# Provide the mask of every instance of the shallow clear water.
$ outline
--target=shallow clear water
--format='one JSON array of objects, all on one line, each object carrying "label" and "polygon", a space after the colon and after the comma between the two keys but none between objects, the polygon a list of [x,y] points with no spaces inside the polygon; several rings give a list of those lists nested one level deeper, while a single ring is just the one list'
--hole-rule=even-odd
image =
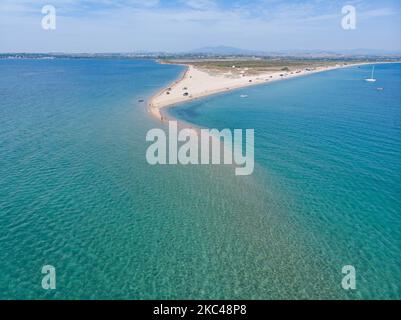
[{"label": "shallow clear water", "polygon": [[[182,67],[157,64],[151,61],[100,60],[0,61],[0,298],[68,298],[72,299],[117,298],[125,299],[228,298],[257,299],[282,298],[381,298],[400,297],[400,172],[400,66],[379,66],[376,74],[385,90],[379,93],[372,86],[360,81],[368,69],[349,69],[243,90],[249,95],[249,99],[238,100],[239,92],[208,98],[173,110],[179,117],[207,127],[255,127],[257,166],[253,177],[235,177],[232,166],[176,166],[154,167],[146,164],[146,131],[161,125],[147,115],[145,105],[137,100],[145,99],[182,73]],[[341,289],[341,267],[346,264],[354,264],[358,272],[358,291],[349,294]],[[57,291],[46,292],[41,287],[41,267],[47,264],[55,265],[57,272]]]}]

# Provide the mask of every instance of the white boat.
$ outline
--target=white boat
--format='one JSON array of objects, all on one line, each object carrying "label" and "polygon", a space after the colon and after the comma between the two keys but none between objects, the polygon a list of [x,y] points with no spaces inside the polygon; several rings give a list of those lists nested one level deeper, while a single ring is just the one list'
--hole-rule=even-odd
[{"label": "white boat", "polygon": [[373,66],[371,78],[364,79],[366,80],[364,81],[371,82],[375,82],[377,81],[374,77],[375,66]]},{"label": "white boat", "polygon": [[247,98],[249,96],[244,94],[239,96],[242,98]]}]

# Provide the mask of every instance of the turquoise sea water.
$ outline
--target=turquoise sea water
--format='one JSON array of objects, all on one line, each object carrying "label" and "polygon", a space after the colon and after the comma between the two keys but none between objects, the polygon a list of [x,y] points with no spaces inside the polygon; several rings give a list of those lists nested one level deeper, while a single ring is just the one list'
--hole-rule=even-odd
[{"label": "turquoise sea water", "polygon": [[[180,66],[160,65],[152,61],[98,60],[0,61],[0,298],[5,299],[80,299],[112,298],[125,299],[190,298],[213,299],[333,298],[338,299],[401,298],[401,198],[401,65],[381,65],[377,67],[378,82],[372,85],[360,80],[369,75],[370,67],[345,69],[238,91],[208,98],[172,109],[170,113],[198,125],[221,128],[255,128],[256,168],[252,177],[235,177],[232,166],[149,166],[145,160],[147,130],[162,126],[147,114],[145,105],[137,100],[147,98],[180,75]],[[341,267],[349,263],[357,269],[357,291],[348,293],[341,288]],[[48,264],[55,266],[57,271],[57,290],[48,292],[41,288],[41,267]],[[238,98],[243,92],[249,95],[248,99]]]},{"label": "turquoise sea water", "polygon": [[[286,208],[302,226],[323,253],[328,262],[338,266],[349,264],[355,266],[358,274],[359,289],[355,296],[363,298],[401,298],[401,64],[376,65],[378,81],[373,84],[362,81],[369,76],[372,66],[354,67],[240,90],[233,93],[212,97],[175,108],[170,113],[179,118],[205,127],[230,128],[254,128],[256,133],[255,151],[258,163],[280,186],[291,201]],[[239,99],[244,94],[248,95],[248,99]]]}]

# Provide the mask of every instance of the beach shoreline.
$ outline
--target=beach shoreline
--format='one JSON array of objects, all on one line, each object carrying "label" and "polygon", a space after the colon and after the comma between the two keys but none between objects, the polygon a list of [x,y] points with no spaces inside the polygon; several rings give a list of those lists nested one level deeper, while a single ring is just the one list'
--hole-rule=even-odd
[{"label": "beach shoreline", "polygon": [[[321,66],[313,68],[306,68],[290,72],[281,71],[231,78],[223,74],[217,75],[213,75],[188,63],[167,63],[176,65],[185,66],[186,69],[182,72],[179,78],[166,87],[161,89],[149,99],[147,105],[149,113],[155,118],[161,121],[169,120],[165,113],[170,108],[185,102],[189,102],[217,94],[234,91],[235,90],[252,86],[266,84],[288,79],[296,78],[323,72],[352,67],[377,64],[396,63],[394,62],[359,62],[355,63],[340,64],[333,66]],[[167,64],[164,62],[158,61],[158,63]]]}]

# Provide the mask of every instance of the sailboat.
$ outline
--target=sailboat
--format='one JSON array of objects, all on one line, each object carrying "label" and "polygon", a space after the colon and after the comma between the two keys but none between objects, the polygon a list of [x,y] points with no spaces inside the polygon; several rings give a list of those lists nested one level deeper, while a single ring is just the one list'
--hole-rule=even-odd
[{"label": "sailboat", "polygon": [[375,82],[377,81],[374,77],[375,66],[373,66],[371,78],[364,79],[366,80],[364,81],[371,82]]}]

